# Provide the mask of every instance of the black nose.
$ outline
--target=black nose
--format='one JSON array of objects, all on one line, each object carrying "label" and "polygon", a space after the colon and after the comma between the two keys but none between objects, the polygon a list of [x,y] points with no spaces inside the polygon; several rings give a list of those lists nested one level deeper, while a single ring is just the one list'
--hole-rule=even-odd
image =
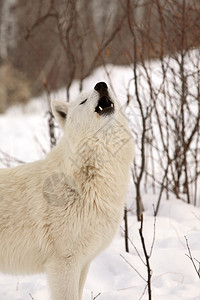
[{"label": "black nose", "polygon": [[100,93],[103,91],[106,91],[107,89],[108,88],[106,83],[104,82],[99,82],[95,85],[94,89]]}]

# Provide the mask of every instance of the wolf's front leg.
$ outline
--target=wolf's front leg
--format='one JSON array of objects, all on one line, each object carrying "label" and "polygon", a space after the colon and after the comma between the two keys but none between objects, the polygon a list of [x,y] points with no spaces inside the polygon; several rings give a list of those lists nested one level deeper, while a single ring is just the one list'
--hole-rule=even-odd
[{"label": "wolf's front leg", "polygon": [[82,297],[84,285],[86,280],[90,264],[91,263],[86,263],[83,267],[81,271],[80,277],[79,288],[79,300],[82,300]]},{"label": "wolf's front leg", "polygon": [[51,262],[46,265],[46,272],[51,292],[52,298],[52,300],[79,300],[79,284],[80,280],[81,266],[75,262],[67,261],[67,259],[59,259],[52,262]]}]

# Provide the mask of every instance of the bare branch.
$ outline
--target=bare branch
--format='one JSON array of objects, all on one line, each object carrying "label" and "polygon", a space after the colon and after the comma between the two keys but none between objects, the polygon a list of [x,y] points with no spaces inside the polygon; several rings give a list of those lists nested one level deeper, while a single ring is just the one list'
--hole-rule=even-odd
[{"label": "bare branch", "polygon": [[147,282],[145,278],[141,275],[137,269],[131,264],[130,263],[121,253],[120,255],[124,260],[137,274],[146,282]]},{"label": "bare branch", "polygon": [[[151,282],[152,272],[150,265],[149,259],[150,261],[150,255],[148,255],[147,251],[144,237],[143,232],[143,215],[142,213],[141,220],[141,225],[139,231],[141,241],[143,249],[143,251],[145,256],[147,271],[147,275],[148,279],[147,280],[148,290],[148,294],[149,300],[153,299],[152,298]],[[151,254],[152,252],[152,247],[151,249]],[[153,242],[154,244],[154,239]]]},{"label": "bare branch", "polygon": [[[191,261],[197,274],[200,280],[200,262],[196,259],[192,257],[192,255],[189,245],[187,237],[185,235],[186,245],[188,250],[189,256],[187,253],[186,255]],[[198,270],[195,264],[194,260],[196,260],[199,264],[199,268]]]}]

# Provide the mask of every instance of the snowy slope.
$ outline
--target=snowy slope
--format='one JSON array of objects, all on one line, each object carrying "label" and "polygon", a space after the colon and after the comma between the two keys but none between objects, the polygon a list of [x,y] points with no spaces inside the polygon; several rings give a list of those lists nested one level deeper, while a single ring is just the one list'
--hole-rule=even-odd
[{"label": "snowy slope", "polygon": [[[171,195],[170,200],[162,200],[158,216],[156,220],[155,235],[155,242],[150,262],[153,273],[152,284],[153,300],[163,300],[167,299],[174,300],[183,299],[200,300],[200,281],[190,260],[185,254],[188,253],[184,236],[187,237],[193,256],[200,261],[200,209],[189,205],[175,199]],[[83,300],[90,300],[94,298],[101,300],[135,300],[140,299],[144,291],[146,284],[141,277],[146,278],[146,269],[132,245],[130,244],[130,254],[125,253],[124,246],[123,228],[121,228],[109,248],[93,261],[88,276],[84,291]],[[11,108],[6,115],[0,117],[0,149],[25,162],[29,162],[44,156],[42,149],[49,150],[46,113],[48,107],[45,100],[36,99],[25,108]],[[50,300],[49,292],[45,276],[41,274],[32,276],[11,276],[0,274],[0,300]],[[144,194],[145,213],[144,218],[144,233],[147,246],[150,252],[154,230],[153,203],[156,203],[158,196],[150,194]],[[131,68],[108,66],[113,85],[121,100],[125,99],[127,82],[132,76]],[[129,213],[129,237],[143,257],[138,229],[140,225],[133,213]],[[103,69],[99,68],[84,83],[85,89],[93,87],[97,81],[109,81]],[[128,203],[134,206],[134,191],[131,185],[128,197]],[[55,95],[55,99],[65,99],[65,91],[61,90]],[[75,96],[78,92],[78,82],[74,82],[72,92]],[[148,299],[146,291],[142,299]],[[134,269],[138,270],[140,276]]]}]

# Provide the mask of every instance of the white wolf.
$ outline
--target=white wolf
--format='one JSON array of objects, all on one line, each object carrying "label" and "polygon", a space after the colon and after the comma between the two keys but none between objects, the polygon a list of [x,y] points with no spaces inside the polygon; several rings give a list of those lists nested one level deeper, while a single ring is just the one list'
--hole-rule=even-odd
[{"label": "white wolf", "polygon": [[20,273],[25,274],[37,272],[46,272],[53,300],[81,300],[83,288],[90,263],[95,256],[99,254],[111,241],[116,232],[122,218],[129,177],[130,165],[133,158],[133,145],[128,123],[120,108],[115,97],[104,82],[98,82],[92,91],[86,94],[81,94],[76,101],[69,104],[57,101],[52,101],[52,110],[58,122],[63,129],[64,133],[63,137],[59,144],[47,155],[46,159],[14,168],[0,170],[0,271],[7,273]]}]

